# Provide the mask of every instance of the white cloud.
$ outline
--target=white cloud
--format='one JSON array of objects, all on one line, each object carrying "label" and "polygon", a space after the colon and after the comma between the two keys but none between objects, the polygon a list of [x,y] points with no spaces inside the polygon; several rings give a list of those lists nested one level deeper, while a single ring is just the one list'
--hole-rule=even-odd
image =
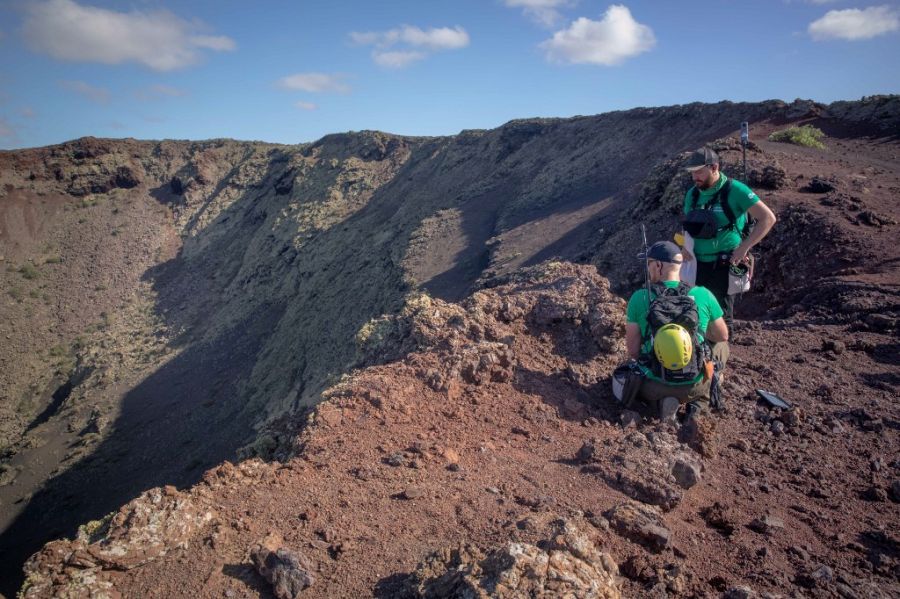
[{"label": "white cloud", "polygon": [[[470,38],[467,32],[461,27],[430,28],[426,30],[413,26],[405,25],[401,27],[382,32],[350,32],[350,38],[355,44],[375,46],[372,54],[373,60],[381,66],[392,68],[401,68],[427,57],[430,53],[445,50],[454,50],[469,46]],[[391,49],[398,45],[398,49]]]},{"label": "white cloud", "polygon": [[857,9],[833,10],[808,25],[808,33],[813,39],[819,41],[833,39],[852,40],[850,41],[869,39],[900,29],[900,12],[886,5]]},{"label": "white cloud", "polygon": [[469,45],[470,39],[468,34],[462,27],[448,28],[431,28],[426,30],[413,26],[404,25],[404,26],[383,32],[354,32],[350,34],[351,40],[360,45],[374,45],[380,48],[388,48],[399,43],[434,50],[460,49]]},{"label": "white cloud", "polygon": [[569,0],[504,0],[504,4],[508,7],[517,8],[522,8],[524,13],[542,25],[547,26],[553,26],[563,18],[558,8],[575,4]]},{"label": "white cloud", "polygon": [[59,83],[63,88],[83,96],[93,102],[100,104],[104,104],[108,103],[110,99],[110,92],[104,88],[95,87],[83,81],[71,80],[64,80]]},{"label": "white cloud", "polygon": [[391,68],[402,68],[416,61],[424,59],[427,55],[423,52],[417,51],[385,51],[375,50],[372,55],[375,62],[381,66]]},{"label": "white cloud", "polygon": [[608,8],[601,21],[595,21],[582,17],[573,22],[568,28],[555,33],[552,38],[541,43],[539,47],[544,50],[548,59],[555,62],[612,66],[622,63],[626,59],[650,50],[655,46],[656,40],[651,28],[636,21],[627,7],[623,5],[613,5]]},{"label": "white cloud", "polygon": [[236,42],[232,39],[225,36],[191,36],[189,39],[190,43],[200,48],[204,48],[217,51],[232,51],[236,49]]},{"label": "white cloud", "polygon": [[284,89],[303,91],[313,93],[324,93],[328,92],[347,93],[352,89],[343,80],[346,76],[338,74],[311,73],[299,73],[283,77],[278,82],[278,86]]},{"label": "white cloud", "polygon": [[165,10],[146,12],[134,10],[128,13],[81,5],[71,0],[39,0],[26,5],[27,14],[23,28],[24,35],[32,49],[49,55],[60,60],[112,64],[135,62],[161,72],[195,65],[200,59],[199,49],[222,51],[235,49],[236,43],[228,37],[199,35],[197,22],[188,22]]},{"label": "white cloud", "polygon": [[295,102],[295,107],[302,110],[311,111],[315,110],[319,107],[314,103],[302,101]]}]

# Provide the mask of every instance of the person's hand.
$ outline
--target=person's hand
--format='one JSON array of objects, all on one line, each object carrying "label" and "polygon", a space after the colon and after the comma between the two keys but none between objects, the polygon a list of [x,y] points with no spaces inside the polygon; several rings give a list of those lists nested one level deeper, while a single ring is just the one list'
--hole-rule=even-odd
[{"label": "person's hand", "polygon": [[748,250],[744,249],[740,246],[735,249],[731,256],[730,261],[731,265],[737,265],[747,261]]}]

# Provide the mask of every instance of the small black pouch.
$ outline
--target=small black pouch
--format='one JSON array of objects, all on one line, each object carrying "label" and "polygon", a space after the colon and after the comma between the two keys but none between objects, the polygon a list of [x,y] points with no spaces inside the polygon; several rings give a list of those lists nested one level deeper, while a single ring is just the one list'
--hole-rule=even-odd
[{"label": "small black pouch", "polygon": [[704,209],[694,209],[687,213],[682,221],[683,229],[695,239],[711,239],[715,238],[719,229],[718,223],[714,214],[710,210]]}]

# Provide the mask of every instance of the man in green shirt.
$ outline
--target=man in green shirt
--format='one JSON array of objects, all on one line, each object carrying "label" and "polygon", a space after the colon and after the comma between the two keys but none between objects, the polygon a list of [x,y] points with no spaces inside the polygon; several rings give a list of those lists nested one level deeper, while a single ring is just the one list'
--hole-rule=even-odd
[{"label": "man in green shirt", "polygon": [[[635,366],[641,377],[640,386],[636,396],[643,402],[659,410],[661,417],[671,418],[680,404],[688,404],[689,414],[698,412],[706,408],[710,399],[711,375],[701,372],[695,379],[683,382],[664,381],[647,367],[647,358],[653,350],[649,333],[648,312],[651,302],[655,297],[652,292],[648,300],[648,289],[643,288],[634,292],[628,301],[626,313],[626,347],[629,358],[635,361]],[[713,294],[703,286],[691,287],[687,295],[696,303],[698,320],[697,333],[699,342],[711,345],[711,357],[723,367],[728,358],[728,328],[723,317],[723,311]],[[683,260],[682,250],[672,242],[663,241],[652,244],[646,255],[651,286],[658,283],[668,288],[677,288],[680,283],[680,271]],[[674,397],[677,403],[668,399]]]},{"label": "man in green shirt", "polygon": [[[697,231],[688,230],[691,225],[685,224],[685,228],[694,239],[693,256],[687,253],[685,259],[697,259],[697,272],[696,283],[709,289],[723,307],[725,320],[731,327],[733,316],[734,295],[728,295],[728,276],[730,267],[747,263],[749,251],[767,235],[776,221],[775,215],[747,185],[728,177],[719,170],[719,156],[710,148],[702,148],[692,154],[686,167],[693,177],[694,185],[686,194],[684,202],[684,213],[688,222],[695,216],[709,216],[714,225],[698,238]],[[756,219],[757,223],[751,232],[746,230],[748,215]]]}]

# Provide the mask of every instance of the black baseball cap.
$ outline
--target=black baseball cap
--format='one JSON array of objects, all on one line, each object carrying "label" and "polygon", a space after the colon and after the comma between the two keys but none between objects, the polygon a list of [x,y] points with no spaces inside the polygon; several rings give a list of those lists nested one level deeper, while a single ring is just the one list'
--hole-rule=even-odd
[{"label": "black baseball cap", "polygon": [[716,152],[706,146],[693,152],[685,165],[686,170],[693,171],[708,165],[719,164],[719,158]]},{"label": "black baseball cap", "polygon": [[659,241],[650,246],[646,254],[642,253],[638,256],[642,259],[647,259],[676,264],[681,264],[683,260],[681,256],[682,252],[681,247],[670,241]]}]

